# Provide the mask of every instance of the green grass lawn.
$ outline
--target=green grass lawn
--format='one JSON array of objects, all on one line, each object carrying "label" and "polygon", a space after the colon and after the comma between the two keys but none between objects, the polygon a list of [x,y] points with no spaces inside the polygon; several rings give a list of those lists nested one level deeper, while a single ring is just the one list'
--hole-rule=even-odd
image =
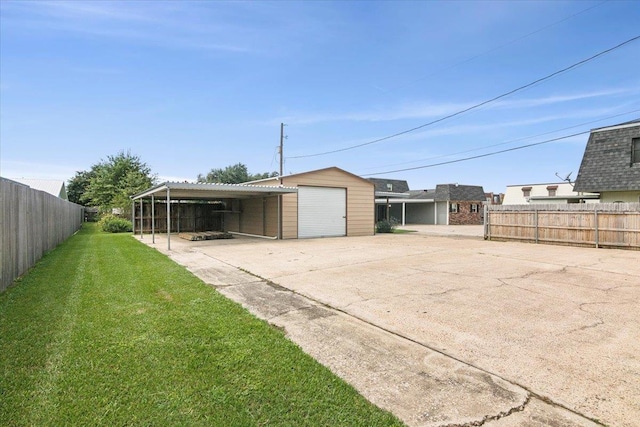
[{"label": "green grass lawn", "polygon": [[48,254],[24,277],[0,296],[0,426],[60,426],[64,425],[109,426],[141,425],[150,426],[380,426],[403,425],[395,417],[369,403],[352,388],[302,351],[279,331],[248,313],[160,253],[138,242],[130,236],[99,233],[94,225],[85,225],[84,229]]}]

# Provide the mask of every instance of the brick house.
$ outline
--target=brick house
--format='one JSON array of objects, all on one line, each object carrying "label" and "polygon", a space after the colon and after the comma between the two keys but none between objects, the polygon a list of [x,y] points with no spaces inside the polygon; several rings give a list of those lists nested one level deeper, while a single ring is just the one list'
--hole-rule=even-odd
[{"label": "brick house", "polygon": [[435,189],[419,190],[410,190],[405,180],[378,179],[370,178],[369,181],[374,183],[375,189],[376,221],[391,218],[396,219],[401,225],[412,224],[467,225],[483,224],[483,205],[487,200],[482,186],[476,186],[452,184],[438,184]]},{"label": "brick house", "polygon": [[[441,224],[456,225],[479,225],[483,223],[483,203],[487,200],[482,186],[478,186],[451,184],[441,184],[436,186],[435,195],[436,204],[440,204],[444,209],[438,209],[438,214],[439,218],[437,223]],[[446,222],[441,220],[446,213]]]}]

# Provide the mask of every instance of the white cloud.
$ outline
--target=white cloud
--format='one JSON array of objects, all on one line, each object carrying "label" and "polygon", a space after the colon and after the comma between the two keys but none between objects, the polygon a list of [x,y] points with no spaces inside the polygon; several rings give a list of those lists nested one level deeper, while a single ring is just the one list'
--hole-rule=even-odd
[{"label": "white cloud", "polygon": [[[283,121],[291,125],[307,125],[319,123],[343,121],[364,122],[383,122],[412,119],[434,119],[444,117],[465,110],[483,101],[476,101],[465,103],[437,102],[417,102],[394,106],[384,109],[380,106],[374,110],[367,110],[337,113],[311,113],[287,114],[282,117],[271,119],[263,123],[272,126]],[[588,92],[552,95],[536,98],[497,101],[486,105],[474,111],[486,111],[492,109],[518,109],[547,106],[595,98],[603,98],[621,95],[629,96],[640,92],[640,87],[633,87],[629,88],[612,88]],[[577,115],[562,114],[557,118],[566,118]],[[535,121],[549,121],[549,119],[531,119]]]},{"label": "white cloud", "polygon": [[250,44],[243,41],[242,33],[245,29],[230,24],[221,19],[214,20],[216,14],[207,14],[207,19],[197,14],[199,8],[184,7],[178,2],[123,2],[48,1],[44,2],[15,2],[4,8],[13,13],[6,19],[6,23],[23,28],[30,32],[69,32],[92,36],[119,39],[163,47],[234,52],[249,52],[254,50]]},{"label": "white cloud", "polygon": [[0,176],[10,179],[14,178],[35,179],[55,179],[67,181],[73,177],[78,169],[68,165],[49,163],[42,163],[25,161],[3,160],[0,164]]}]

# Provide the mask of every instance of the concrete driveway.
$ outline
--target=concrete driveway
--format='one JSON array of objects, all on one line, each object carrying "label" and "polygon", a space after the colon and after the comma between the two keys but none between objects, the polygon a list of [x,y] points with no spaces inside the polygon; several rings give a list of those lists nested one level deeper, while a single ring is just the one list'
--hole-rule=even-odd
[{"label": "concrete driveway", "polygon": [[[393,412],[411,426],[589,426],[594,425],[637,426],[640,419],[640,252],[483,241],[471,236],[439,236],[420,232],[400,235],[283,241],[240,238],[226,241],[189,242],[172,237],[171,257],[263,319],[279,327],[303,349],[353,385],[372,402]],[[166,253],[166,241],[157,235],[155,247]]]}]

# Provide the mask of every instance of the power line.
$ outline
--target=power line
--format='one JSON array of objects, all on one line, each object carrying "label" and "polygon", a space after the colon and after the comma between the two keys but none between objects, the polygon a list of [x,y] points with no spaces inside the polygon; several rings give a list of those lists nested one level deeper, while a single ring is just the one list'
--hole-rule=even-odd
[{"label": "power line", "polygon": [[565,139],[590,133],[590,131],[585,131],[573,134],[551,139],[535,143],[520,146],[484,154],[443,162],[433,164],[401,169],[382,172],[362,175],[363,177],[370,176],[384,175],[386,174],[421,169],[461,162],[490,156],[531,147]]},{"label": "power line", "polygon": [[418,78],[406,84],[395,87],[383,92],[387,93],[412,85],[412,84],[425,79],[467,63],[493,52],[515,43],[519,41],[557,25],[573,18],[588,11],[598,7],[609,1],[610,0],[605,0],[591,7],[589,7],[569,16],[521,36],[511,40],[505,43],[485,51],[453,64],[439,69],[431,73]]},{"label": "power line", "polygon": [[[583,126],[599,122],[634,113],[639,112],[640,108],[622,113],[591,121],[582,123],[576,125],[550,131],[539,134],[519,138],[498,143],[479,147],[462,151],[434,156],[417,160],[387,165],[387,167],[394,166],[398,166],[406,164],[416,163],[424,161],[457,155],[499,146],[535,138]],[[367,168],[368,170],[381,168],[386,166],[378,166]]]},{"label": "power line", "polygon": [[640,39],[640,34],[619,44],[589,57],[534,81],[480,103],[424,124],[384,137],[367,142],[339,149],[318,153],[306,155],[290,156],[290,159],[313,157],[341,152],[354,149],[391,139],[432,125],[453,117],[457,116],[518,92],[547,80],[580,66],[597,58],[620,48],[630,43]]}]

